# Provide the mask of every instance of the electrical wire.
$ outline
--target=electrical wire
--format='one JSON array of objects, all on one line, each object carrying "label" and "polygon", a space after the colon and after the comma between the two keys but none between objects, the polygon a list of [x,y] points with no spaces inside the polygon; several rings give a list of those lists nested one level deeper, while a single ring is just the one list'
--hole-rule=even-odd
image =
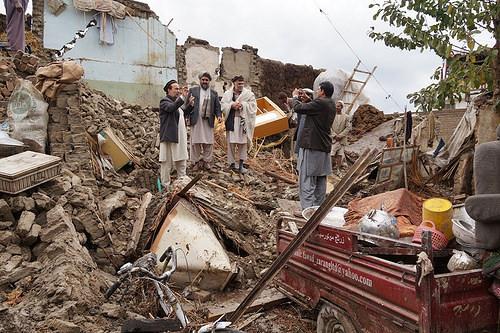
[{"label": "electrical wire", "polygon": [[[350,50],[356,58],[369,73],[371,71],[366,64],[362,61],[360,57],[355,51],[348,41],[344,37],[341,32],[337,29],[328,15],[319,5],[316,0],[313,0],[320,13],[323,14],[331,26]],[[383,86],[377,78],[373,72],[372,76],[378,85],[386,95],[386,99],[390,99],[396,106],[400,111],[404,112],[404,110],[401,106]]]}]

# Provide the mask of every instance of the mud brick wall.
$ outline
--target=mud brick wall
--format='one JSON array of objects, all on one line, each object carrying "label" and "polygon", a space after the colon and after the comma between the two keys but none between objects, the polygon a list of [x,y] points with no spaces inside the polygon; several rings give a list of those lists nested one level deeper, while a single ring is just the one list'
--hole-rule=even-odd
[{"label": "mud brick wall", "polygon": [[290,96],[294,88],[311,88],[312,90],[314,80],[323,70],[319,69],[315,69],[311,66],[288,64],[284,64],[278,61],[259,58],[259,65],[260,69],[259,78],[260,91],[262,96],[267,96],[274,101],[278,101],[278,95],[282,90]]},{"label": "mud brick wall", "polygon": [[86,136],[86,132],[81,115],[79,89],[79,84],[69,84],[62,86],[56,100],[51,102],[48,109],[49,115],[48,135],[49,149],[50,154],[61,157],[64,161],[67,168],[81,178],[84,186],[96,187],[96,180],[94,176],[91,163],[91,158]]},{"label": "mud brick wall", "polygon": [[[283,91],[290,95],[294,88],[301,87],[307,87],[312,88],[314,80],[323,70],[321,69],[315,69],[311,66],[290,64],[285,64],[279,61],[264,59],[258,56],[258,49],[248,45],[243,45],[241,49],[229,47],[222,47],[222,52],[219,77],[212,82],[213,87],[220,93],[222,93],[224,82],[228,88],[231,86],[231,79],[236,75],[242,75],[257,97],[267,96],[276,102],[279,93]],[[218,48],[213,47],[206,41],[199,39],[189,37],[183,45],[177,47],[176,54],[178,76],[178,80],[181,84],[192,82],[187,82],[189,74],[199,68],[186,68],[189,66],[201,66],[196,61],[200,56],[195,52],[188,51],[192,47],[203,48],[216,52],[213,57],[217,57]],[[212,64],[212,59],[206,62]]]},{"label": "mud brick wall", "polygon": [[32,16],[33,14],[32,21],[32,31],[35,35],[41,39],[43,39],[44,25],[44,20],[43,16],[44,8],[44,0],[33,0],[32,3],[33,9]]},{"label": "mud brick wall", "polygon": [[187,80],[187,75],[186,60],[185,53],[186,55],[186,50],[185,46],[177,45],[176,48],[176,59],[177,77],[178,75],[177,80],[181,85],[186,84]]},{"label": "mud brick wall", "polygon": [[435,116],[436,116],[439,123],[440,136],[447,142],[448,142],[455,129],[462,118],[466,110],[464,109],[446,109],[439,111],[435,112]]}]

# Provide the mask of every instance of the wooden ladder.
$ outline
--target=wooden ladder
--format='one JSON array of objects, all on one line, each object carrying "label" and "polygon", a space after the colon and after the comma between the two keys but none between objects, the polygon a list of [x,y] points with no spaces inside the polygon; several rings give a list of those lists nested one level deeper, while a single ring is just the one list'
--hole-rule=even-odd
[{"label": "wooden ladder", "polygon": [[[358,61],[358,62],[348,80],[347,80],[345,85],[340,96],[340,100],[344,102],[345,107],[347,107],[344,112],[348,115],[350,115],[356,101],[362,92],[367,83],[375,71],[377,67],[376,65],[371,72],[367,71],[360,70],[359,67],[362,61]],[[362,84],[356,92],[356,86],[353,84]]]}]

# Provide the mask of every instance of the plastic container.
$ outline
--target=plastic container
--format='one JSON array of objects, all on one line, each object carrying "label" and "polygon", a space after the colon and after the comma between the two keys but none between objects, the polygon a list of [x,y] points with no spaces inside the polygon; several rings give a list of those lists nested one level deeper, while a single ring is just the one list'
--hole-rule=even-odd
[{"label": "plastic container", "polygon": [[452,219],[453,215],[452,204],[451,202],[445,199],[439,198],[432,198],[424,201],[422,208],[422,217],[423,221],[430,221],[434,222],[436,229],[442,232],[446,237],[449,240],[453,239],[454,237],[452,229]]},{"label": "plastic container", "polygon": [[432,240],[432,246],[434,250],[438,250],[446,248],[448,241],[447,237],[443,233],[436,229],[435,224],[431,221],[424,221],[416,228],[412,241],[414,243],[422,243],[422,235],[424,230],[428,230],[432,232],[431,242]]}]

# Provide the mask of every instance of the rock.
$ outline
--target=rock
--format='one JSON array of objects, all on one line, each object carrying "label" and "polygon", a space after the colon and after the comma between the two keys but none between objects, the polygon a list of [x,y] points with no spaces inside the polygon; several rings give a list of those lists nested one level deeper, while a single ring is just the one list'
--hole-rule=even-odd
[{"label": "rock", "polygon": [[37,244],[32,248],[32,254],[37,258],[39,257],[42,252],[46,249],[49,244],[47,243],[41,242]]},{"label": "rock", "polygon": [[0,255],[0,267],[4,267],[11,258],[12,258],[12,254],[5,252],[1,252]]},{"label": "rock", "polygon": [[6,252],[7,252],[12,255],[21,255],[22,253],[21,247],[18,245],[12,244],[8,246],[7,245]]},{"label": "rock", "polygon": [[112,188],[118,189],[123,187],[123,184],[119,182],[112,180],[108,182],[108,185]]},{"label": "rock", "polygon": [[[43,226],[47,224],[47,213],[46,211],[42,211],[41,213],[37,215],[35,219],[35,223],[41,225],[39,226]],[[53,208],[53,207],[49,209],[49,210]],[[54,205],[55,207],[55,202]]]},{"label": "rock", "polygon": [[23,243],[30,246],[34,244],[37,241],[42,228],[43,227],[36,223],[32,225],[32,226],[29,233],[27,234],[23,240]]},{"label": "rock", "polygon": [[51,197],[58,196],[62,195],[71,189],[72,185],[68,180],[65,180],[61,177],[59,177],[50,182],[46,183],[46,185],[44,189]]},{"label": "rock", "polygon": [[49,327],[57,332],[62,333],[79,333],[81,332],[81,328],[77,325],[73,323],[59,319],[51,319],[49,323],[48,324]]},{"label": "rock", "polygon": [[82,181],[81,178],[76,175],[73,175],[71,178],[71,184],[74,186],[80,186],[82,185]]},{"label": "rock", "polygon": [[0,222],[0,230],[4,230],[9,229],[12,225],[13,227],[13,222],[11,221],[3,221],[5,222]]},{"label": "rock", "polygon": [[1,232],[0,233],[0,244],[6,246],[7,246],[10,244],[19,244],[20,242],[18,235],[11,231],[3,231]]},{"label": "rock", "polygon": [[31,228],[34,223],[36,217],[34,213],[27,211],[23,211],[16,227],[16,231],[18,235],[22,238],[23,238],[30,232]]},{"label": "rock", "polygon": [[48,196],[42,193],[38,192],[34,193],[33,193],[32,197],[35,201],[35,204],[38,210],[52,209],[55,204],[55,202]]},{"label": "rock", "polygon": [[82,210],[77,217],[77,221],[82,225],[84,229],[90,236],[93,241],[104,236],[105,232],[100,224],[94,214],[84,210]]},{"label": "rock", "polygon": [[0,199],[0,221],[10,221],[15,222],[15,219],[13,215],[10,207],[7,202],[3,199]]},{"label": "rock", "polygon": [[47,225],[40,232],[40,239],[44,242],[49,243],[55,240],[57,236],[64,232],[68,232],[73,233],[74,239],[78,239],[77,233],[75,228],[71,221],[70,217],[67,215],[62,206],[57,205],[47,213]]},{"label": "rock", "polygon": [[123,188],[122,186],[122,190],[129,196],[135,197],[138,196],[138,192],[137,190],[133,188],[128,186],[124,186]]},{"label": "rock", "polygon": [[124,315],[124,311],[121,307],[120,305],[109,303],[104,303],[101,307],[101,311],[104,316],[111,318],[119,318],[123,316]]},{"label": "rock", "polygon": [[107,220],[109,220],[111,213],[116,209],[124,206],[126,203],[127,198],[126,197],[126,193],[123,191],[118,191],[106,197],[103,201],[99,203],[99,207],[102,214]]},{"label": "rock", "polygon": [[87,207],[89,199],[87,194],[86,193],[78,192],[73,192],[67,196],[68,201],[72,206],[77,207]]},{"label": "rock", "polygon": [[8,273],[12,272],[15,269],[23,262],[23,257],[20,255],[13,255],[7,263],[7,264],[2,267],[2,271],[3,270]]},{"label": "rock", "polygon": [[18,197],[13,197],[11,200],[11,208],[13,212],[20,212],[24,210],[29,211],[30,211],[34,210],[35,206],[35,201],[31,198],[23,196],[16,196]]},{"label": "rock", "polygon": [[22,248],[21,246],[21,256],[23,257],[23,261],[28,262],[30,262],[32,258],[31,248],[23,246]]},{"label": "rock", "polygon": [[0,286],[7,284],[14,283],[26,277],[34,274],[38,272],[42,267],[41,263],[37,262],[26,262],[20,267],[19,267],[12,272],[11,273],[0,276]]}]

